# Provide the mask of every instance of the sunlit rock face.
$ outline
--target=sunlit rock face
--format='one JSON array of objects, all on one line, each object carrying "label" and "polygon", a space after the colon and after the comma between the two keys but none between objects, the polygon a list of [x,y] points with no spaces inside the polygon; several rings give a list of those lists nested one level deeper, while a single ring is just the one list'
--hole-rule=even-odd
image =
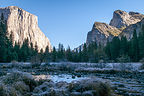
[{"label": "sunlit rock face", "polygon": [[125,27],[130,26],[128,25],[134,24],[140,21],[144,18],[144,15],[137,12],[130,12],[128,13],[124,11],[120,10],[115,10],[117,11],[114,11],[112,20],[110,21],[110,25],[118,28]]},{"label": "sunlit rock face", "polygon": [[34,15],[22,9],[15,6],[8,6],[10,7],[0,8],[0,17],[3,12],[4,16],[5,21],[6,19],[7,25],[7,30],[8,36],[12,35],[13,37],[13,43],[15,43],[15,42],[20,44],[21,45],[22,45],[24,40],[27,39],[28,39],[29,43],[32,43],[34,47],[36,45],[38,46],[38,50],[42,50],[41,49],[45,50],[46,46],[49,46],[50,51],[51,49],[51,45],[49,40],[40,29],[38,26],[38,20],[37,16]]},{"label": "sunlit rock face", "polygon": [[144,19],[140,20],[142,21],[135,23],[137,24],[133,24],[125,28],[119,36],[119,37],[123,36],[127,36],[125,37],[129,40],[132,39],[134,30],[136,30],[137,35],[139,35],[139,32],[143,31],[142,30],[142,26],[144,26]]},{"label": "sunlit rock face", "polygon": [[103,23],[97,22],[95,22],[91,31],[89,33],[88,31],[87,37],[86,44],[88,44],[92,42],[97,42],[97,44],[100,44],[105,46],[107,41],[111,41],[114,36],[118,36],[121,37],[122,35],[126,36],[129,41],[132,37],[134,29],[136,29],[138,33],[139,29],[140,30],[144,20],[143,21],[144,15],[137,12],[130,12],[128,13],[124,11],[120,10],[116,10],[115,12],[114,10],[112,21],[111,19],[110,24]]},{"label": "sunlit rock face", "polygon": [[118,36],[119,35],[121,31],[115,27],[109,25],[105,23],[95,22],[91,31],[89,33],[88,31],[87,39],[86,43],[88,44],[92,42],[97,42],[97,44],[107,45],[106,44],[107,40],[111,40],[114,36]]}]

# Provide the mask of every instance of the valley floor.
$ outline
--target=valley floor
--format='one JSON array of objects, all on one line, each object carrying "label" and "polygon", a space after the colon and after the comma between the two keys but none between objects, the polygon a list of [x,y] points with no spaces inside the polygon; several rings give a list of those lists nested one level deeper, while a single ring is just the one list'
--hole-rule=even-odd
[{"label": "valley floor", "polygon": [[[12,90],[16,90],[14,94],[19,94],[17,96],[23,95],[23,93],[27,92],[27,96],[45,96],[43,95],[52,96],[115,96],[119,95],[126,96],[143,96],[144,94],[144,70],[141,69],[142,64],[140,63],[80,63],[64,62],[54,63],[54,62],[38,64],[22,63],[15,62],[11,63],[0,63],[0,93],[5,95],[2,96],[9,96],[5,94],[4,93],[4,92]],[[9,95],[11,96],[15,96],[16,95]],[[23,84],[23,87],[20,85]]]}]

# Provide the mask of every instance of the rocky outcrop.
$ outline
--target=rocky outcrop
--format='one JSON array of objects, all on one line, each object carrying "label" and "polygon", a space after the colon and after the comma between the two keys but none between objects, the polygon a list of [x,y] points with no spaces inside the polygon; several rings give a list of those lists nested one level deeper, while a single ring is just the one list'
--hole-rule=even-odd
[{"label": "rocky outcrop", "polygon": [[51,50],[51,45],[49,40],[40,29],[38,26],[38,20],[37,16],[34,15],[29,13],[30,12],[27,12],[22,9],[15,6],[11,6],[4,8],[0,8],[0,17],[3,12],[4,18],[6,20],[7,26],[7,33],[9,37],[12,33],[13,39],[13,43],[15,43],[15,42],[20,44],[21,45],[22,45],[24,40],[27,39],[29,40],[29,43],[32,43],[34,47],[36,45],[38,46],[38,50],[42,49],[45,50],[46,46],[50,46],[49,47]]},{"label": "rocky outcrop", "polygon": [[120,10],[115,10],[117,11],[114,11],[112,20],[110,21],[110,25],[118,28],[126,27],[132,24],[134,24],[140,21],[144,18],[144,15],[137,12],[130,12],[128,13],[124,11]]},{"label": "rocky outcrop", "polygon": [[124,29],[120,35],[119,36],[119,37],[123,36],[127,36],[125,37],[129,40],[132,39],[134,30],[136,30],[138,36],[140,31],[141,33],[141,29],[144,24],[144,19],[141,20],[141,21],[135,24],[133,24]]},{"label": "rocky outcrop", "polygon": [[105,45],[107,41],[107,40],[111,40],[114,36],[118,36],[121,32],[120,30],[116,28],[105,23],[95,22],[91,31],[89,33],[88,31],[87,39],[86,43],[88,44],[92,42],[97,42],[97,44],[100,44]]}]

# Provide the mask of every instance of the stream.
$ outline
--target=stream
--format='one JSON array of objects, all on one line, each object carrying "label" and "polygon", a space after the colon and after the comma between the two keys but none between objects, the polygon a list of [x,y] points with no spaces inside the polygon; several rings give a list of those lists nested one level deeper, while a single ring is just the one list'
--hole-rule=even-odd
[{"label": "stream", "polygon": [[92,74],[77,76],[75,76],[71,74],[58,74],[46,75],[42,74],[44,75],[34,75],[35,79],[50,79],[55,82],[66,81],[64,82],[71,83],[69,82],[80,80],[89,78],[93,79],[97,79],[104,80],[110,83],[111,86],[115,93],[126,96],[144,96],[144,82],[141,82],[144,80],[138,79],[128,78],[124,78],[120,76],[116,76],[108,74]]}]

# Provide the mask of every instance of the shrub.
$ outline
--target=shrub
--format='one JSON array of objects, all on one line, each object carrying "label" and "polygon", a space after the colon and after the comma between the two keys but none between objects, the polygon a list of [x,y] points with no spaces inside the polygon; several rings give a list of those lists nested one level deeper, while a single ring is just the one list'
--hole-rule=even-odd
[{"label": "shrub", "polygon": [[9,74],[7,74],[7,75],[0,78],[0,96],[31,96],[30,94],[32,93],[29,93],[33,91],[33,90],[37,85],[37,83],[32,76],[32,75],[29,74],[24,72],[14,71],[16,72],[13,72]]},{"label": "shrub", "polygon": [[28,73],[17,71],[13,71],[13,72],[6,75],[2,80],[5,84],[10,84],[14,83],[18,81],[30,80],[34,80],[33,79],[32,75],[31,75]]},{"label": "shrub", "polygon": [[14,60],[10,62],[13,64],[18,64],[18,62]]},{"label": "shrub", "polygon": [[40,59],[38,55],[34,56],[32,56],[30,61],[32,65],[36,65],[34,64],[38,65],[36,64],[41,64]]},{"label": "shrub", "polygon": [[22,64],[21,64],[16,61],[12,61],[10,66],[13,68],[15,67],[16,68],[22,68]]},{"label": "shrub", "polygon": [[41,64],[39,63],[31,63],[32,68],[37,68],[41,66]]},{"label": "shrub", "polygon": [[118,58],[117,57],[117,61],[123,63],[130,62],[130,57],[126,55],[124,55],[122,56]]},{"label": "shrub", "polygon": [[24,83],[23,81],[20,81],[15,83],[11,86],[14,88],[20,92],[20,93],[25,94],[26,92],[30,92],[30,90],[29,86]]},{"label": "shrub", "polygon": [[86,80],[79,81],[75,83],[75,82],[70,83],[68,89],[69,87],[69,91],[74,92],[82,92],[80,93],[87,91],[91,91],[89,90],[93,91],[93,95],[96,96],[111,96],[112,92],[110,87],[108,83],[107,82],[103,82],[98,80],[92,79],[84,79]]},{"label": "shrub", "polygon": [[144,69],[144,58],[143,58],[139,61],[142,63],[141,68],[142,69]]},{"label": "shrub", "polygon": [[6,86],[4,84],[0,83],[0,92],[1,96],[6,96],[7,94]]},{"label": "shrub", "polygon": [[11,87],[12,86],[7,86],[1,83],[0,86],[0,96],[23,96],[19,93],[21,92],[16,91],[15,88]]}]

